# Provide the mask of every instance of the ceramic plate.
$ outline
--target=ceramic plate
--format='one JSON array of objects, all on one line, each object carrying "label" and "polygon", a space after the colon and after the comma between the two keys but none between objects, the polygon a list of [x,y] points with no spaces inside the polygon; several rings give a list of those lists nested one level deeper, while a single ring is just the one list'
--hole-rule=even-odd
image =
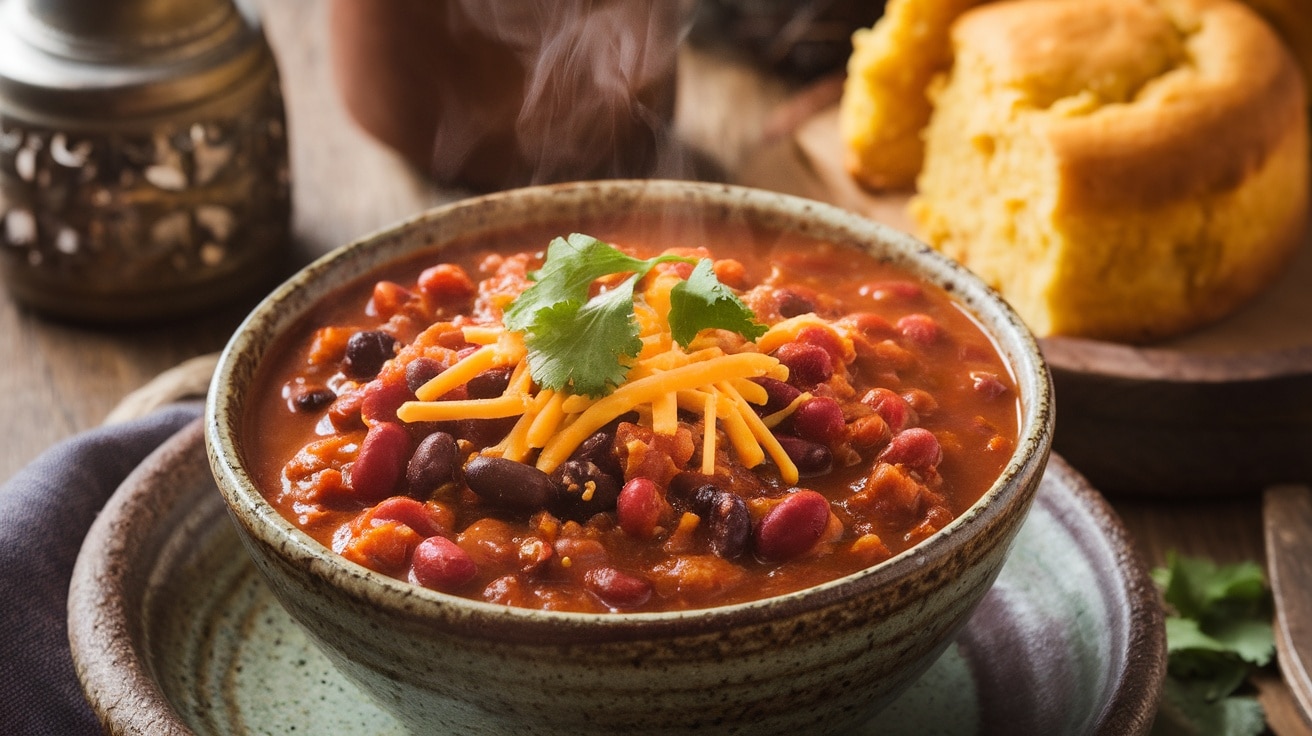
[{"label": "ceramic plate", "polygon": [[[240,545],[209,473],[199,420],[155,452],[119,489],[88,535],[77,564],[70,593],[70,637],[78,672],[90,702],[110,732],[126,734],[402,734],[406,731],[340,676],[276,602]],[[1114,514],[1097,493],[1059,458],[1053,458],[1031,512],[995,585],[947,652],[920,681],[859,733],[949,735],[1021,733],[1122,735],[1146,733],[1154,715],[1164,668],[1164,636],[1156,592]]]}]

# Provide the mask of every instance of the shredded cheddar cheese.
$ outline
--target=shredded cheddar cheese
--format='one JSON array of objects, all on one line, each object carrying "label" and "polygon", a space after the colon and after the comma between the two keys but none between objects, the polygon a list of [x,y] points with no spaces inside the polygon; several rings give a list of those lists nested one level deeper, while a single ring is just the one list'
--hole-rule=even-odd
[{"label": "shredded cheddar cheese", "polygon": [[[396,415],[405,422],[519,417],[506,437],[483,452],[534,465],[545,472],[553,472],[589,436],[618,417],[634,412],[659,435],[674,435],[679,427],[679,410],[701,415],[703,421],[701,470],[712,475],[721,431],[735,457],[747,468],[771,459],[786,482],[796,483],[797,469],[769,430],[796,408],[798,401],[763,421],[751,406],[766,404],[768,391],[751,379],[763,377],[787,380],[788,369],[758,344],[744,343],[740,352],[727,353],[721,346],[703,346],[687,352],[673,341],[668,321],[669,291],[680,279],[664,273],[643,290],[647,303],[634,310],[644,347],[630,365],[624,383],[607,396],[596,398],[548,389],[536,390],[529,370],[523,336],[496,325],[463,326],[465,340],[480,347],[419,388],[415,400],[403,403]],[[514,365],[505,393],[493,398],[440,401],[443,396],[488,369]],[[765,333],[775,343],[814,322],[796,318],[782,328]]]}]

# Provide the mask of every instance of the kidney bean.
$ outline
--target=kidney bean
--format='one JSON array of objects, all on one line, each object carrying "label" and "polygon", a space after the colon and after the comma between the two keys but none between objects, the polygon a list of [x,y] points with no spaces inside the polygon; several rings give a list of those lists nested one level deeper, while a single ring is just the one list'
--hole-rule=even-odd
[{"label": "kidney bean", "polygon": [[885,422],[891,431],[896,433],[918,422],[918,418],[909,404],[900,396],[889,389],[880,387],[869,390],[862,398],[861,402],[875,411]]},{"label": "kidney bean", "polygon": [[364,423],[361,415],[363,398],[363,387],[356,386],[342,390],[328,408],[327,414],[333,425],[339,431],[349,431],[364,428]]},{"label": "kidney bean", "polygon": [[406,474],[409,490],[417,494],[426,494],[453,480],[458,466],[458,448],[455,438],[448,433],[439,431],[426,436],[416,448],[407,465]]},{"label": "kidney bean", "polygon": [[971,371],[969,375],[974,390],[987,399],[994,399],[1006,393],[1008,388],[995,373],[984,371]]},{"label": "kidney bean", "polygon": [[872,414],[854,419],[850,426],[849,436],[854,447],[867,450],[884,443],[890,438],[891,434],[887,423],[879,414]]},{"label": "kidney bean", "polygon": [[403,381],[384,381],[376,379],[365,386],[361,406],[362,417],[369,422],[394,422],[399,421],[396,413],[402,403],[415,398],[413,393]]},{"label": "kidney bean", "polygon": [[755,531],[756,552],[764,559],[771,561],[782,561],[795,558],[809,551],[819,540],[828,525],[830,510],[828,500],[822,495],[812,490],[800,489],[789,494],[763,516]]},{"label": "kidney bean", "polygon": [[746,551],[751,536],[751,519],[744,500],[738,495],[708,484],[698,488],[693,497],[693,509],[705,520],[711,551],[723,559],[735,559]]},{"label": "kidney bean", "polygon": [[370,427],[362,443],[357,457],[350,470],[351,487],[358,498],[365,501],[376,501],[392,494],[404,471],[411,452],[411,441],[409,433],[397,422],[379,422]]},{"label": "kidney bean", "polygon": [[666,504],[656,483],[650,479],[638,477],[628,481],[621,489],[617,498],[616,509],[617,518],[622,530],[630,536],[642,539],[647,539],[653,536],[665,510]]},{"label": "kidney bean", "polygon": [[901,464],[913,469],[926,470],[938,464],[942,458],[941,445],[932,432],[923,428],[913,427],[893,435],[889,443],[879,455],[879,460],[893,464]]},{"label": "kidney bean", "polygon": [[325,387],[303,387],[292,396],[291,403],[295,411],[303,413],[310,413],[317,412],[328,406],[336,399],[336,395],[332,390]]},{"label": "kidney bean", "polygon": [[832,452],[828,446],[788,435],[778,435],[776,438],[796,467],[801,477],[812,477],[825,474],[832,468],[833,460]]},{"label": "kidney bean", "polygon": [[437,301],[444,302],[463,300],[473,297],[476,292],[476,286],[464,270],[459,265],[442,263],[425,269],[418,278],[417,285],[424,294]]},{"label": "kidney bean", "polygon": [[421,502],[406,496],[394,496],[377,503],[372,512],[372,519],[395,521],[405,525],[425,538],[437,536],[446,532],[435,516]]},{"label": "kidney bean", "polygon": [[652,584],[644,578],[607,566],[592,568],[584,574],[584,582],[587,589],[612,608],[634,608],[646,603],[652,593]]},{"label": "kidney bean", "polygon": [[778,306],[778,310],[781,317],[789,318],[816,311],[816,305],[810,295],[804,294],[795,289],[787,288],[777,288],[774,293]]},{"label": "kidney bean", "polygon": [[467,393],[470,399],[486,399],[501,396],[507,388],[513,368],[508,365],[489,369],[476,375],[467,382]]},{"label": "kidney bean", "polygon": [[477,573],[477,566],[469,555],[451,540],[441,536],[432,536],[419,543],[414,551],[411,561],[410,577],[413,582],[427,588],[442,591],[450,591],[456,589],[473,580]]},{"label": "kidney bean", "polygon": [[563,517],[580,521],[585,521],[597,513],[615,510],[621,483],[589,460],[567,460],[552,474],[553,480],[561,487],[557,508]]},{"label": "kidney bean", "polygon": [[797,334],[797,341],[802,343],[815,345],[824,349],[830,358],[831,366],[841,364],[845,352],[843,344],[838,335],[831,329],[817,325],[803,327]]},{"label": "kidney bean", "polygon": [[448,366],[443,362],[429,356],[421,356],[407,364],[405,374],[406,384],[412,393],[417,392],[419,388],[444,371]]},{"label": "kidney bean", "polygon": [[855,333],[869,341],[876,341],[890,338],[896,334],[896,330],[892,324],[882,316],[872,312],[858,312],[845,317],[841,321],[849,325],[854,329]]},{"label": "kidney bean", "polygon": [[902,397],[916,414],[917,418],[924,416],[932,415],[938,409],[938,401],[933,395],[923,389],[913,388],[902,394]]},{"label": "kidney bean", "polygon": [[355,332],[348,340],[343,361],[343,369],[347,376],[357,380],[367,380],[375,377],[384,363],[394,355],[397,340],[388,333],[375,330]]},{"label": "kidney bean", "polygon": [[920,298],[923,294],[923,289],[920,285],[910,281],[896,280],[888,280],[869,283],[860,287],[858,293],[881,302],[909,302]]},{"label": "kidney bean", "polygon": [[366,313],[375,315],[385,320],[403,311],[412,301],[417,299],[417,295],[399,284],[389,281],[384,280],[376,282],[370,299],[366,307]]},{"label": "kidney bean", "polygon": [[842,407],[835,399],[828,397],[813,397],[800,404],[791,417],[791,425],[794,432],[801,438],[824,444],[832,444],[841,439],[846,428]]},{"label": "kidney bean", "polygon": [[752,379],[767,391],[767,402],[758,409],[764,415],[768,415],[783,409],[790,405],[801,393],[799,389],[785,382],[766,377]]},{"label": "kidney bean", "polygon": [[788,383],[803,390],[809,389],[828,380],[833,375],[833,364],[828,352],[819,346],[808,343],[792,342],[783,345],[774,352],[774,356],[789,369]]},{"label": "kidney bean", "polygon": [[486,502],[523,511],[537,511],[556,504],[560,494],[559,486],[544,472],[532,466],[503,458],[486,456],[476,456],[465,465],[465,480],[470,489]]},{"label": "kidney bean", "polygon": [[896,324],[898,331],[909,341],[915,344],[923,346],[931,345],[938,341],[942,334],[942,330],[936,321],[931,316],[917,313],[907,315],[899,319]]}]

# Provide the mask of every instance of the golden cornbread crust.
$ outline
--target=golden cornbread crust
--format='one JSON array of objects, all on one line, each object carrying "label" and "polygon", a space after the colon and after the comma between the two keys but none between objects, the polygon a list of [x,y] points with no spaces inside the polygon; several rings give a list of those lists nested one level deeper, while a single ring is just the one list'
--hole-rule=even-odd
[{"label": "golden cornbread crust", "polygon": [[[960,14],[989,0],[888,0],[883,17],[871,28],[856,31],[839,113],[847,171],[868,189],[910,189],[924,159],[922,133],[933,111],[926,89],[934,77],[951,66],[950,28]],[[1304,77],[1305,90],[1312,86],[1312,16],[1306,0],[1243,0],[1273,25],[1297,59]]]},{"label": "golden cornbread crust", "polygon": [[952,60],[947,29],[958,16],[981,0],[888,0],[883,17],[873,28],[858,30],[853,36],[853,52],[849,60],[839,116],[848,172],[862,184],[873,189],[910,189],[920,171],[924,150],[921,134],[933,110],[926,92],[933,77],[949,68]]},{"label": "golden cornbread crust", "polygon": [[1308,135],[1303,80],[1292,58],[1273,31],[1247,7],[1230,0],[1016,0],[981,6],[962,15],[952,29],[954,65],[930,90],[936,107],[926,132],[926,156],[912,210],[928,241],[981,275],[1009,300],[1037,333],[1142,342],[1182,332],[1223,316],[1265,288],[1302,243],[1308,211]]}]

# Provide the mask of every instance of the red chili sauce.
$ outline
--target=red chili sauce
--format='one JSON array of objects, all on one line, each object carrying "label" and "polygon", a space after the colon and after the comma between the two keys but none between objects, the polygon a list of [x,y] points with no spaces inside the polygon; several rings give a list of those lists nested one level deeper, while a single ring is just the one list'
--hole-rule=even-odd
[{"label": "red chili sauce", "polygon": [[[506,437],[517,418],[403,423],[395,413],[417,388],[479,347],[466,342],[462,325],[498,325],[504,304],[529,285],[526,273],[540,267],[547,243],[570,228],[508,232],[370,275],[323,302],[265,359],[246,421],[247,462],[267,499],[293,524],[354,562],[388,575],[460,596],[521,607],[578,611],[656,611],[700,608],[764,598],[832,580],[890,558],[934,533],[975,502],[993,484],[1015,448],[1019,408],[1018,389],[989,337],[945,292],[865,253],[803,237],[697,226],[680,230],[602,224],[588,233],[644,259],[668,249],[712,258],[715,272],[767,326],[813,312],[818,317],[772,353],[789,369],[787,381],[759,379],[769,400],[752,410],[777,422],[770,430],[795,462],[801,479],[787,484],[771,459],[744,468],[723,429],[716,431],[715,473],[703,475],[704,418],[680,409],[675,435],[655,434],[649,414],[630,412],[597,431],[551,474],[525,464],[477,460]],[[483,371],[441,399],[494,398],[507,388],[508,368]],[[737,335],[701,335],[734,351],[754,349]]]}]

